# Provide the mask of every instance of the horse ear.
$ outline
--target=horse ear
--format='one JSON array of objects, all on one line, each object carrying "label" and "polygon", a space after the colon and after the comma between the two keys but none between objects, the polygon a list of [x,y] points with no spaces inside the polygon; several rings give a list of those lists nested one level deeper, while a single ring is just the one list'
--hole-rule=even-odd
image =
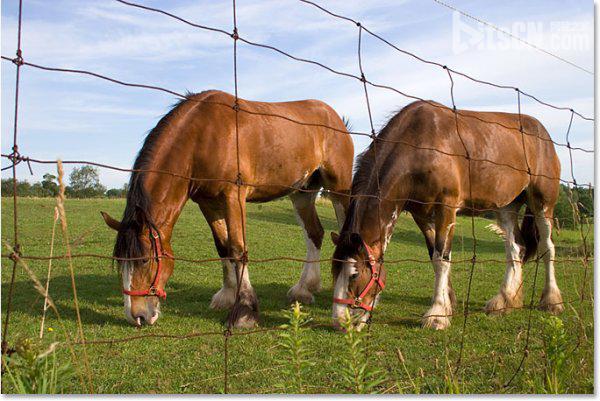
[{"label": "horse ear", "polygon": [[331,238],[334,245],[338,245],[339,241],[339,234],[335,233],[336,232],[331,232]]},{"label": "horse ear", "polygon": [[106,224],[111,228],[117,231],[119,231],[121,226],[121,223],[117,220],[113,218],[105,212],[102,211],[100,212]]},{"label": "horse ear", "polygon": [[363,240],[360,234],[356,233],[351,233],[350,237],[350,241],[352,245],[359,249],[361,248],[363,244]]}]

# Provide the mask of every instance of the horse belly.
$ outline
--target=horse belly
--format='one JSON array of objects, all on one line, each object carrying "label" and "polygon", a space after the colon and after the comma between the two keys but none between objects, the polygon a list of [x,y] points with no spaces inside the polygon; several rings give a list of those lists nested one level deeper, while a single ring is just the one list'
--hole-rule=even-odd
[{"label": "horse belly", "polygon": [[317,180],[319,165],[317,161],[310,161],[306,160],[295,163],[271,158],[268,162],[257,167],[260,173],[252,175],[252,184],[249,188],[247,196],[247,200],[251,202],[265,202],[288,195],[300,189],[314,188]]}]

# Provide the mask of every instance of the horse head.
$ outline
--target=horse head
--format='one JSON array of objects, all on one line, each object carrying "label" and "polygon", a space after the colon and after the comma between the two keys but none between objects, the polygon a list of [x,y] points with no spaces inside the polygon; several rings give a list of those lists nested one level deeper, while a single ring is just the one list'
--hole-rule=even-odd
[{"label": "horse head", "polygon": [[160,230],[146,220],[134,219],[127,222],[120,222],[104,212],[100,212],[105,222],[110,227],[118,232],[113,255],[117,258],[120,267],[125,314],[127,321],[137,326],[144,324],[154,324],[159,317],[160,305],[160,299],[166,299],[165,285],[173,271],[174,263],[170,246],[161,235]]},{"label": "horse head", "polygon": [[343,232],[339,235],[332,232],[332,240],[336,246],[332,263],[332,272],[334,280],[333,316],[335,326],[339,327],[341,320],[346,318],[346,311],[350,307],[350,315],[359,329],[367,323],[381,292],[385,286],[386,273],[381,259],[377,260],[374,251],[363,239],[359,233]]}]

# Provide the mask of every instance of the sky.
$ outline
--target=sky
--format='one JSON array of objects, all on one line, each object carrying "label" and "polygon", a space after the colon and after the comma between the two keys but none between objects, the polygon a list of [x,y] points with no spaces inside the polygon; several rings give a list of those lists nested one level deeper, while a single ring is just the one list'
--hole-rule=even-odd
[{"label": "sky", "polygon": [[[233,55],[232,38],[189,26],[166,16],[130,7],[111,0],[24,0],[22,44],[24,60],[45,66],[89,70],[128,82],[162,86],[180,93],[217,89],[233,92]],[[594,114],[594,78],[590,74],[459,15],[431,0],[316,0],[331,11],[351,17],[400,48],[486,81],[515,86],[549,103],[572,108],[591,118]],[[144,89],[128,88],[87,76],[41,71],[25,66],[21,69],[21,86],[19,106],[19,146],[21,154],[38,159],[86,160],[130,168],[146,134],[177,99],[172,95]],[[334,18],[299,0],[236,0],[239,35],[255,42],[271,45],[299,57],[315,60],[341,71],[359,75],[357,56],[358,29],[354,24]],[[337,75],[315,66],[294,61],[270,50],[257,48],[240,43],[238,53],[239,96],[248,100],[281,101],[312,98],[325,101],[341,115],[349,117],[354,131],[371,131],[361,82]],[[593,3],[588,0],[532,0],[527,2],[511,0],[446,0],[450,4],[593,72]],[[449,80],[445,71],[422,63],[365,34],[363,38],[363,67],[370,82],[391,86],[409,94],[451,105]],[[142,4],[163,9],[196,23],[232,31],[231,1],[201,0],[136,0]],[[455,76],[455,96],[457,108],[517,112],[517,102],[515,90],[497,89]],[[2,153],[11,153],[13,125],[15,68],[11,62],[1,61],[1,143]],[[571,112],[554,110],[523,97],[522,112],[539,118],[556,142],[564,143]],[[412,101],[390,90],[370,88],[369,93],[375,128],[381,128],[393,114]],[[1,55],[14,58],[16,46],[17,0],[2,0]],[[594,149],[593,123],[575,117],[570,136],[571,146]],[[578,183],[593,182],[593,154],[574,151],[574,172]],[[18,178],[37,182],[47,172],[55,173],[55,166],[33,164],[33,176],[24,163],[17,167]],[[129,174],[100,168],[100,179],[106,187],[121,187],[128,179]],[[571,180],[568,150],[558,146],[563,179]],[[357,154],[369,144],[368,138],[353,136]],[[2,158],[2,167],[10,163]]]}]

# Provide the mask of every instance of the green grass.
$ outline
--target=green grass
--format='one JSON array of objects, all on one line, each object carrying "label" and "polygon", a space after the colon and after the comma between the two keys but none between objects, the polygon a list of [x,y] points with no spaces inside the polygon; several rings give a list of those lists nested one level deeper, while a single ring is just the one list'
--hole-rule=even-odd
[{"label": "green grass", "polygon": [[[504,274],[504,263],[478,263],[475,268],[469,310],[476,312],[468,317],[462,368],[454,376],[446,361],[454,368],[462,332],[462,316],[453,317],[451,328],[441,333],[420,328],[420,317],[428,308],[434,284],[431,264],[406,262],[388,266],[387,286],[374,316],[369,352],[372,363],[386,373],[390,391],[413,392],[407,372],[417,381],[422,392],[447,392],[450,376],[453,391],[472,393],[527,393],[544,391],[545,364],[541,332],[544,313],[536,310],[532,314],[530,351],[522,372],[507,389],[503,387],[520,361],[526,335],[529,311],[521,310],[502,317],[491,317],[480,313],[486,301],[496,293]],[[210,297],[221,287],[221,263],[198,264],[178,262],[167,288],[169,295],[163,306],[163,314],[155,326],[136,329],[125,322],[118,274],[109,260],[76,258],[74,262],[81,315],[87,340],[124,337],[149,333],[185,334],[190,332],[223,331],[226,313],[209,310]],[[224,337],[218,335],[183,340],[145,339],[110,345],[91,345],[87,346],[96,391],[106,393],[218,393],[223,391]],[[286,379],[280,367],[283,349],[277,347],[278,335],[272,332],[230,337],[229,342],[229,392],[276,393]],[[260,205],[250,205],[248,212],[248,235],[250,259],[284,256],[304,257],[304,241],[300,227],[296,224],[290,201],[283,200]],[[592,302],[568,304],[562,318],[572,350],[569,354],[565,392],[593,393],[593,315]],[[124,200],[96,200],[67,200],[66,207],[74,253],[111,254],[115,234],[102,221],[99,211],[104,210],[119,217],[124,207]],[[262,327],[275,327],[286,322],[280,310],[287,308],[286,291],[298,280],[302,263],[278,261],[250,265],[251,278],[260,300]],[[307,345],[317,362],[305,380],[307,392],[330,393],[347,391],[339,377],[340,358],[345,354],[343,337],[329,328],[319,327],[309,329]],[[24,255],[49,255],[54,199],[19,199],[20,241]],[[189,202],[175,228],[173,248],[176,256],[198,259],[217,257],[207,224],[196,206]],[[9,343],[20,337],[37,337],[44,301],[34,290],[25,272],[18,267],[10,326]],[[423,238],[409,216],[402,214],[386,256],[387,260],[407,258],[429,260]],[[71,334],[76,335],[76,320],[67,261],[56,260],[50,290]],[[584,273],[583,263],[557,263],[557,278],[565,301],[578,300]],[[479,260],[505,258],[500,238],[484,229],[489,220],[476,219],[477,251]],[[330,324],[331,290],[332,281],[328,264],[323,264],[323,289],[316,297],[316,304],[305,307],[316,323]],[[470,259],[472,247],[470,218],[459,218],[452,251],[454,260]],[[581,241],[578,232],[562,230],[555,238],[558,258],[581,256]],[[457,313],[462,313],[471,264],[453,264],[453,282],[459,301]],[[328,233],[337,228],[330,202],[320,202],[318,208],[326,233],[322,257],[330,257],[333,249]],[[12,200],[2,198],[2,239],[12,241]],[[5,306],[12,262],[2,258],[2,301]],[[55,328],[43,340],[48,343],[64,337],[52,313],[45,326]],[[529,302],[535,263],[528,263],[525,269],[525,303]],[[28,261],[39,278],[44,280],[48,261]],[[539,301],[544,275],[541,265],[534,301]],[[54,254],[63,254],[62,237],[58,233]],[[71,392],[84,391],[74,378],[68,387]],[[592,271],[588,271],[586,293],[592,294]],[[396,348],[401,348],[407,370],[397,359]],[[71,358],[65,347],[57,355],[65,360]],[[588,238],[588,248],[593,250],[593,238]]]}]

